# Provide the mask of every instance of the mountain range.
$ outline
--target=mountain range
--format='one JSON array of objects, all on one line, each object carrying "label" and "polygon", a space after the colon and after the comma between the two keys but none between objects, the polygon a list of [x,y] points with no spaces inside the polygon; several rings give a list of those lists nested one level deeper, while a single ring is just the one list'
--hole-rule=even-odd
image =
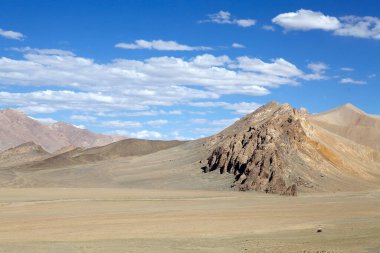
[{"label": "mountain range", "polygon": [[40,146],[48,152],[53,152],[66,147],[70,146],[87,148],[106,145],[113,142],[127,138],[120,136],[112,136],[100,134],[96,134],[84,129],[79,128],[67,123],[59,122],[48,125],[44,124],[39,121],[34,119],[19,111],[10,109],[0,111],[0,150],[4,150],[15,147],[27,142],[32,142]]},{"label": "mountain range", "polygon": [[44,125],[16,111],[8,110],[1,112],[0,142],[3,148],[13,147],[0,153],[0,182],[1,186],[24,187],[33,186],[44,187],[48,186],[61,187],[119,187],[165,189],[199,189],[255,191],[285,195],[294,195],[310,192],[323,192],[352,191],[377,188],[380,181],[380,117],[368,114],[349,104],[318,114],[310,114],[304,109],[296,109],[287,104],[272,102],[245,116],[221,132],[209,137],[191,141],[157,141],[130,139],[117,141],[115,137],[95,134],[63,123]]}]

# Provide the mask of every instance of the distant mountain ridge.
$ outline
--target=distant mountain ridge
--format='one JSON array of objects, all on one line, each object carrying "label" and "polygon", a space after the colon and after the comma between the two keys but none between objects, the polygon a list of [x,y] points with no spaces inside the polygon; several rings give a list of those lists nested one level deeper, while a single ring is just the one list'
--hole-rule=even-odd
[{"label": "distant mountain ridge", "polygon": [[377,115],[372,115],[368,114],[351,104],[347,104],[322,113],[309,116],[311,122],[333,133],[365,146],[380,150],[380,117]]},{"label": "distant mountain ridge", "polygon": [[126,138],[121,136],[112,136],[93,133],[85,129],[81,129],[67,123],[59,122],[49,125],[42,124],[42,123],[29,117],[25,114],[19,111],[11,109],[0,110],[0,150],[4,150],[15,147],[27,142],[33,142],[49,152],[53,152],[68,146],[80,147],[87,148],[106,145]]}]

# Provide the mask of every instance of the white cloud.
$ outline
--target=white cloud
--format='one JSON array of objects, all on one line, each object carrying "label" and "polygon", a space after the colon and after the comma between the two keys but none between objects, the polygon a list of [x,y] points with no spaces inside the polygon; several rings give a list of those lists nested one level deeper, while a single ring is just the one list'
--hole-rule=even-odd
[{"label": "white cloud", "polygon": [[70,51],[58,49],[40,49],[28,47],[22,47],[20,48],[16,47],[12,47],[8,49],[11,50],[19,52],[36,54],[47,55],[66,56],[75,56],[73,55],[75,54]]},{"label": "white cloud", "polygon": [[243,27],[248,27],[252,26],[256,24],[256,20],[252,19],[238,19],[232,18],[230,13],[227,11],[220,11],[218,12],[213,14],[209,14],[207,20],[201,21],[202,22],[208,22],[220,24],[234,24]]},{"label": "white cloud", "polygon": [[263,25],[262,28],[264,30],[271,31],[275,31],[276,30],[274,26],[270,25]]},{"label": "white cloud", "polygon": [[143,130],[141,131],[129,133],[128,137],[143,139],[158,139],[163,138],[163,135],[161,133],[154,131]]},{"label": "white cloud", "polygon": [[29,116],[28,117],[30,118],[38,121],[44,124],[50,125],[58,122],[56,121],[58,120],[56,120],[52,118],[37,118]]},{"label": "white cloud", "polygon": [[325,76],[324,75],[328,67],[325,63],[320,62],[316,62],[314,63],[310,63],[306,66],[314,72],[310,74],[307,74],[301,77],[302,78],[305,80],[319,80],[328,78]]},{"label": "white cloud", "polygon": [[115,98],[110,95],[104,95],[100,93],[84,92],[77,92],[64,90],[60,91],[45,90],[43,91],[37,91],[25,93],[0,92],[0,98],[2,104],[17,108],[27,113],[50,113],[62,110],[90,111],[95,112],[106,110],[135,109],[139,110],[148,108],[147,106],[141,105],[133,105],[129,104],[122,98]]},{"label": "white cloud", "polygon": [[74,115],[70,116],[70,120],[71,119],[75,121],[88,122],[96,122],[97,118],[93,116],[87,115]]},{"label": "white cloud", "polygon": [[308,66],[307,67],[313,71],[313,72],[318,73],[324,72],[328,67],[327,65],[321,62],[316,62],[318,63],[312,63],[308,64]]},{"label": "white cloud", "polygon": [[168,115],[181,115],[183,111],[179,110],[140,110],[142,111],[118,112],[98,112],[96,115],[100,117],[134,117],[149,116]]},{"label": "white cloud", "polygon": [[[28,105],[19,107],[18,109],[26,113],[32,113],[30,114],[38,113],[42,114],[43,113],[52,113],[57,111],[58,110],[45,104],[40,104],[38,105]],[[13,93],[0,92],[0,98],[8,97],[12,97]],[[16,101],[12,101],[12,103],[7,103],[5,99],[1,102],[10,105],[15,104],[13,105],[17,105],[21,103],[22,102],[18,103]],[[5,94],[6,96],[3,95]]]},{"label": "white cloud", "polygon": [[244,27],[248,27],[252,26],[256,24],[256,20],[250,19],[238,19],[233,21],[239,26]]},{"label": "white cloud", "polygon": [[137,40],[136,39],[134,43],[119,43],[115,45],[115,47],[125,49],[149,49],[167,51],[185,51],[204,50],[210,50],[213,48],[202,46],[191,46],[179,44],[175,41],[168,41],[158,40],[148,41],[144,40],[140,39],[142,40]]},{"label": "white cloud", "polygon": [[4,30],[0,28],[0,36],[8,39],[21,40],[23,40],[25,37],[22,33],[9,30]]},{"label": "white cloud", "polygon": [[340,80],[340,83],[345,84],[353,84],[362,85],[367,83],[366,81],[360,80],[355,80],[351,78],[344,78]]},{"label": "white cloud", "polygon": [[300,30],[305,31],[315,29],[328,31],[332,31],[334,35],[341,36],[347,36],[380,40],[380,19],[377,17],[366,16],[360,17],[352,15],[340,17],[327,16],[324,13],[301,9],[295,12],[283,13],[272,19],[272,22],[283,27],[286,30]]},{"label": "white cloud", "polygon": [[168,124],[169,122],[168,120],[160,119],[158,120],[152,120],[147,122],[147,125],[149,125],[153,127],[160,127],[160,126]]},{"label": "white cloud", "polygon": [[163,139],[165,136],[158,132],[154,131],[144,130],[135,132],[131,132],[123,130],[115,130],[108,133],[111,134],[117,135],[126,136],[130,138],[145,139]]},{"label": "white cloud", "polygon": [[194,124],[197,124],[208,125],[222,127],[224,128],[232,124],[238,120],[240,118],[224,119],[214,120],[210,120],[202,118],[198,118],[200,119],[191,119],[190,122]]},{"label": "white cloud", "polygon": [[204,67],[221,66],[225,65],[227,63],[231,62],[230,58],[229,57],[224,55],[222,56],[216,57],[210,54],[204,54],[202,55],[196,56],[192,61],[195,65]]},{"label": "white cloud", "polygon": [[340,18],[341,22],[341,27],[333,32],[335,35],[344,36],[350,36],[362,38],[367,38],[380,40],[380,19],[376,17],[372,17],[368,16],[364,17],[350,16],[345,16]]},{"label": "white cloud", "polygon": [[217,102],[194,102],[189,104],[192,106],[197,107],[220,107],[225,109],[234,111],[237,114],[246,114],[250,113],[254,111],[262,105],[254,102],[243,102],[237,103]]},{"label": "white cloud", "polygon": [[293,12],[279,14],[279,15],[272,19],[272,22],[283,27],[287,30],[305,30],[320,29],[328,31],[337,29],[341,26],[339,20],[335,17],[327,16],[322,13],[309,10],[300,9],[299,11]]},{"label": "white cloud", "polygon": [[232,46],[234,48],[245,48],[245,46],[241,44],[237,43],[233,43]]},{"label": "white cloud", "polygon": [[[96,113],[110,116],[114,113],[129,115],[157,115],[166,112],[152,108],[158,106],[168,106],[181,105],[201,99],[217,99],[226,94],[241,94],[255,96],[270,94],[269,88],[296,84],[298,80],[307,75],[293,64],[281,58],[268,63],[256,58],[250,58],[245,56],[232,59],[225,55],[217,56],[209,54],[199,55],[189,59],[172,57],[155,57],[142,60],[118,59],[102,64],[94,62],[94,60],[77,56],[71,52],[49,49],[34,49],[26,48],[22,59],[0,58],[0,84],[18,86],[38,87],[39,91],[27,92],[0,92],[0,100],[4,106],[20,108],[27,112],[49,113],[64,110],[69,110],[74,114],[83,114]],[[55,90],[43,90],[45,85]]]},{"label": "white cloud", "polygon": [[102,125],[107,127],[118,128],[135,128],[140,127],[143,125],[139,122],[135,121],[128,121],[115,120],[111,121],[106,121],[102,122]]},{"label": "white cloud", "polygon": [[266,63],[261,60],[257,58],[250,58],[246,56],[236,58],[238,59],[238,68],[246,71],[250,71],[262,73],[270,75],[284,77],[288,77],[300,76],[304,73],[300,70],[293,64],[281,58],[275,60],[271,63]]},{"label": "white cloud", "polygon": [[[200,138],[201,137],[218,133],[219,132],[230,126],[240,119],[238,118],[231,118],[227,119],[220,119],[216,120],[202,119],[193,119],[189,121],[193,124],[198,124],[202,126],[200,127],[195,127],[191,129],[192,132],[197,134],[201,134]],[[245,114],[248,113],[247,111]]]},{"label": "white cloud", "polygon": [[341,68],[340,69],[340,70],[345,71],[349,71],[350,72],[355,70],[352,68],[347,67],[343,67]]}]

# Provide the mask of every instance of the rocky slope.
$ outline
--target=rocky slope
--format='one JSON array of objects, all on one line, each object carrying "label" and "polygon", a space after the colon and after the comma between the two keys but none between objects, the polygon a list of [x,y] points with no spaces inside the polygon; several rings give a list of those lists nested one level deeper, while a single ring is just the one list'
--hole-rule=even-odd
[{"label": "rocky slope", "polygon": [[46,151],[53,152],[67,146],[84,147],[86,148],[105,145],[125,138],[126,137],[114,136],[110,136],[92,133],[87,130],[78,128],[69,124],[59,122],[51,125],[45,125],[29,117],[23,113],[15,110],[8,109],[0,111],[0,150],[5,150],[27,142],[33,142],[42,146]]},{"label": "rocky slope", "polygon": [[[332,133],[310,123],[308,114],[303,110],[297,110],[286,104],[280,104],[273,102],[262,107],[238,121],[233,125],[216,135],[210,138],[208,142],[210,153],[206,160],[202,169],[206,172],[216,171],[233,174],[235,178],[233,187],[243,190],[251,190],[288,195],[296,195],[299,189],[327,190],[332,189],[331,182],[346,181],[359,179],[376,181],[379,177],[380,172],[379,155],[376,151],[360,146],[361,154],[355,154],[357,146],[348,139],[344,140]],[[348,154],[352,154],[350,160],[344,158]],[[371,158],[366,162],[360,161],[364,158]]]}]

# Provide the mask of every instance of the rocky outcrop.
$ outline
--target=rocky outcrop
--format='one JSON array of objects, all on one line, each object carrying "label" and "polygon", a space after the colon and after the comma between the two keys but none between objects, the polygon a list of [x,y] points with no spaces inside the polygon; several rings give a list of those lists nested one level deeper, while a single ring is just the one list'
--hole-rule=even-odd
[{"label": "rocky outcrop", "polygon": [[297,155],[297,146],[304,141],[306,137],[302,124],[305,119],[305,112],[296,110],[287,105],[281,105],[277,103],[271,103],[260,108],[253,113],[248,115],[218,135],[213,138],[215,143],[211,149],[211,153],[207,159],[207,164],[203,168],[204,172],[217,171],[221,173],[229,173],[235,175],[235,181],[233,186],[241,190],[254,190],[269,193],[276,193],[286,195],[297,195],[297,186],[301,180],[292,174],[292,159],[299,159]]}]

